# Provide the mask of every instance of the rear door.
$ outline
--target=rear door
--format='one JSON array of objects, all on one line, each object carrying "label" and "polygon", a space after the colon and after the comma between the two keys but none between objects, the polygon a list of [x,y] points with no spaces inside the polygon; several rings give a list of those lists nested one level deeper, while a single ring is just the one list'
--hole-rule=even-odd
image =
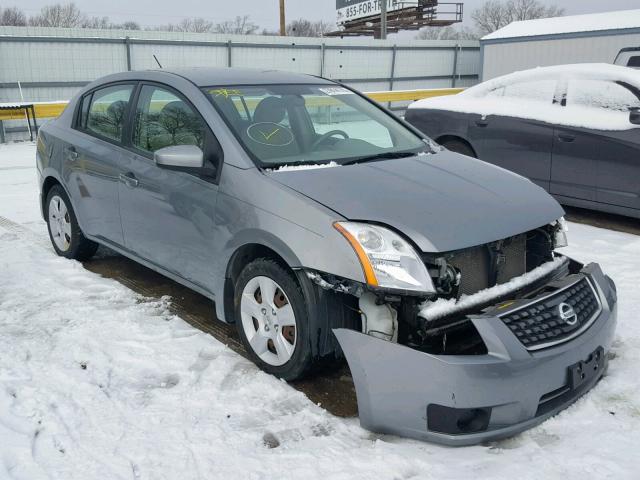
[{"label": "rear door", "polygon": [[125,122],[128,115],[130,100],[136,83],[118,83],[99,88],[89,93],[82,98],[75,124],[75,129],[63,147],[64,174],[73,204],[85,233],[119,245],[124,243],[119,211],[118,184],[120,169],[126,151],[122,145]]},{"label": "rear door", "polygon": [[204,150],[206,166],[220,169],[222,156],[220,146],[205,122],[188,100],[176,91],[166,86],[144,82],[140,88],[132,116],[132,129],[130,141],[130,150],[125,160],[119,189],[122,222],[126,247],[140,257],[207,290],[211,283],[213,257],[214,211],[218,192],[217,179],[212,177],[202,177],[186,171],[172,170],[158,167],[153,160],[153,153],[160,148],[176,145],[196,145]]},{"label": "rear door", "polygon": [[629,108],[640,108],[640,102],[637,92],[627,85],[608,80],[598,79],[572,78],[567,81],[566,96],[563,100],[563,113],[559,117],[554,142],[551,193],[573,198],[640,209],[639,196],[640,192],[638,150],[640,143],[638,127],[629,123]]},{"label": "rear door", "polygon": [[498,114],[485,116],[473,115],[469,122],[469,138],[475,146],[479,158],[527,177],[548,191],[551,174],[551,154],[553,139],[553,126],[545,121],[528,119],[525,117],[541,118],[547,115],[551,116],[558,105],[554,105],[554,99],[557,83],[556,79],[541,79],[535,81],[519,82],[504,86],[489,92],[485,99],[495,102],[496,112],[508,112],[513,115]]}]

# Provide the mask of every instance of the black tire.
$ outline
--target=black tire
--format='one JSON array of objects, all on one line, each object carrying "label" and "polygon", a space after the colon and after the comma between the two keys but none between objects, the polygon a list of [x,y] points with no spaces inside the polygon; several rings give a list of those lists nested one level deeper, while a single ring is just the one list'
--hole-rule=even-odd
[{"label": "black tire", "polygon": [[[64,257],[81,261],[91,258],[95,253],[98,247],[98,244],[86,238],[81,230],[71,203],[64,189],[59,185],[54,185],[48,192],[44,207],[45,218],[47,222],[48,230],[52,245],[57,254]],[[57,245],[53,235],[49,212],[51,201],[54,197],[58,197],[63,201],[67,211],[67,218],[70,224],[70,229],[71,233],[68,237],[69,246],[64,250]]]},{"label": "black tire", "polygon": [[468,144],[460,140],[447,140],[442,145],[449,150],[458,153],[474,158],[477,158],[475,153]]},{"label": "black tire", "polygon": [[[237,279],[235,286],[234,307],[235,321],[238,333],[246,349],[251,360],[264,371],[287,381],[298,379],[310,373],[313,365],[308,317],[308,311],[305,299],[301,289],[294,275],[274,261],[268,258],[258,258],[245,266]],[[295,316],[296,330],[294,350],[289,360],[284,364],[277,366],[266,362],[261,359],[250,344],[243,326],[241,311],[241,301],[244,289],[251,280],[257,277],[267,277],[279,285],[287,297]]]}]

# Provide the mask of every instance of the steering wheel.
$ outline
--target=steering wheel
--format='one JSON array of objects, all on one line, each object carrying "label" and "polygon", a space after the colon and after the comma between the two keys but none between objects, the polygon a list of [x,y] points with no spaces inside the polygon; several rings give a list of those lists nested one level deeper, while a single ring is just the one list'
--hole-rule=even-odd
[{"label": "steering wheel", "polygon": [[345,139],[350,139],[349,135],[345,132],[341,130],[332,130],[323,134],[317,139],[313,142],[309,149],[313,150],[314,149],[324,141],[334,135],[339,135],[343,137]]}]

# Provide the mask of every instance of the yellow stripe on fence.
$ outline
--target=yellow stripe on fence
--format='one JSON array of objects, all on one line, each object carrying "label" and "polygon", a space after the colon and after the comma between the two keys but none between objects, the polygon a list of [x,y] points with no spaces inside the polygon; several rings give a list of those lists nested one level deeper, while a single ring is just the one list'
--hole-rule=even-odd
[{"label": "yellow stripe on fence", "polygon": [[[67,105],[67,102],[51,103],[40,103],[34,102],[34,106],[36,117],[37,119],[52,118],[59,116]],[[23,108],[16,108],[18,109],[6,110],[0,110],[0,120],[20,120],[25,119],[25,113]]]},{"label": "yellow stripe on fence", "polygon": [[441,89],[406,90],[372,92],[365,92],[365,95],[378,102],[412,101],[439,96],[452,95],[462,92],[465,89],[459,88],[445,88]]},{"label": "yellow stripe on fence", "polygon": [[[388,102],[411,101],[439,96],[459,94],[463,89],[461,88],[444,88],[442,89],[404,90],[388,91],[364,92],[367,96],[378,102]],[[40,103],[34,102],[34,106],[37,119],[55,118],[61,114],[68,102],[48,103]],[[16,109],[14,110],[0,110],[0,120],[20,120],[25,118],[24,109]]]}]

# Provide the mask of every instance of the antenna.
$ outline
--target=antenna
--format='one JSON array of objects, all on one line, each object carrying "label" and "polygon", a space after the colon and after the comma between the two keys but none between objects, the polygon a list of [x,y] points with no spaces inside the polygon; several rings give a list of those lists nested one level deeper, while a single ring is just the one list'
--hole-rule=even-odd
[{"label": "antenna", "polygon": [[153,54],[153,57],[158,65],[161,70],[163,68],[155,54]]}]

